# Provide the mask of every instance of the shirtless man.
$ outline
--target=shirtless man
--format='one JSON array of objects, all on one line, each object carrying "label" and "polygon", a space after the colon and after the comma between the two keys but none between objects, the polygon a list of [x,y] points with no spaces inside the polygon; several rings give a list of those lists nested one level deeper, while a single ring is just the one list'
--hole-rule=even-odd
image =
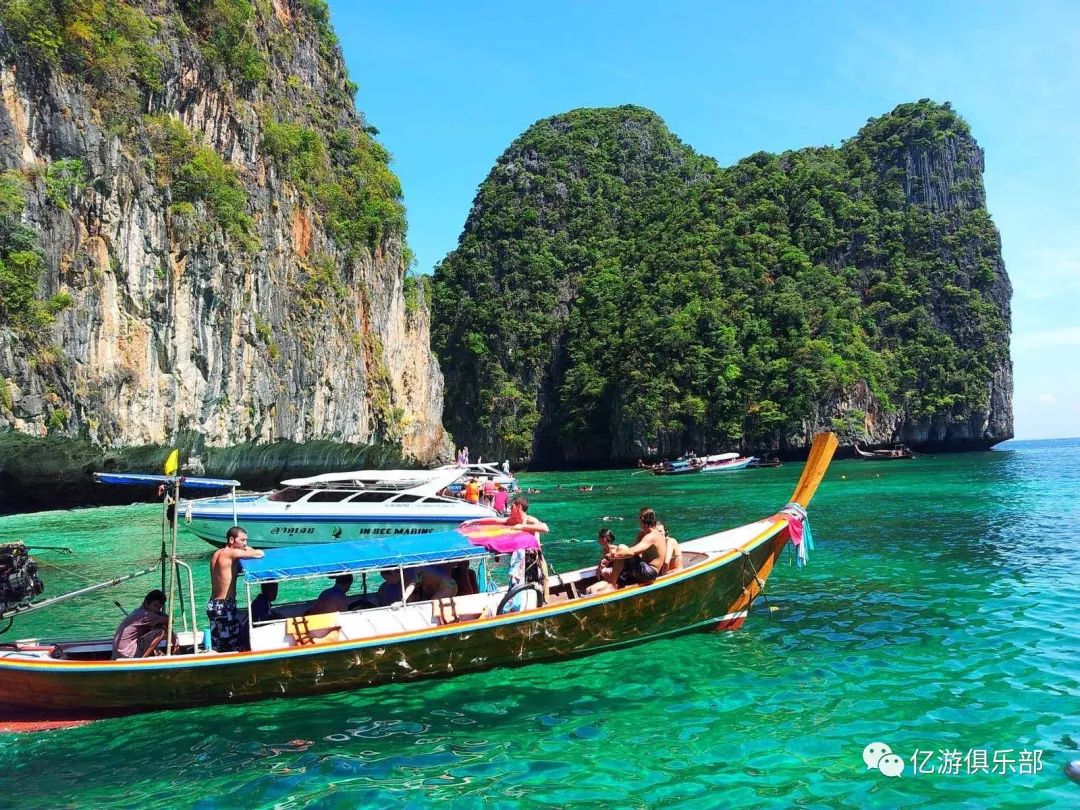
[{"label": "shirtless man", "polygon": [[669,535],[663,523],[657,523],[657,529],[664,533],[668,546],[666,554],[665,562],[660,572],[662,574],[671,573],[683,569],[683,562],[681,549],[677,540]]},{"label": "shirtless man", "polygon": [[550,532],[547,524],[534,517],[527,514],[529,503],[525,497],[518,496],[511,505],[509,515],[506,519],[505,524],[508,528],[535,534],[540,534]]},{"label": "shirtless man", "polygon": [[240,559],[256,559],[264,556],[264,551],[247,548],[247,533],[242,527],[234,526],[227,531],[225,546],[214,553],[210,561],[212,589],[212,596],[207,605],[207,614],[211,628],[212,648],[218,652],[240,651],[241,627],[235,599],[237,578]]},{"label": "shirtless man", "polygon": [[309,615],[342,612],[349,610],[348,590],[352,587],[354,578],[352,574],[345,574],[334,577],[334,585],[321,592],[312,608],[305,612]]},{"label": "shirtless man", "polygon": [[619,587],[637,584],[649,584],[658,576],[667,559],[668,543],[666,533],[658,528],[655,513],[650,507],[643,507],[639,513],[640,529],[634,545],[629,547],[620,544],[612,548],[613,574]]}]

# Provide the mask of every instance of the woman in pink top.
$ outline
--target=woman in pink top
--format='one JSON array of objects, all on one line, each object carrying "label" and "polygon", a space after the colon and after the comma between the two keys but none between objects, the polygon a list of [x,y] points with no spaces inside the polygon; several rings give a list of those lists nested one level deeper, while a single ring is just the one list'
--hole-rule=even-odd
[{"label": "woman in pink top", "polygon": [[496,486],[493,498],[493,509],[500,515],[505,515],[509,496],[507,490],[501,484]]}]

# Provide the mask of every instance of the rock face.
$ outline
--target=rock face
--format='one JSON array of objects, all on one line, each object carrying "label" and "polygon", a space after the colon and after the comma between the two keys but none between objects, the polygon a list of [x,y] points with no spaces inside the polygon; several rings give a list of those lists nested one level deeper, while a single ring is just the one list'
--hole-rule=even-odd
[{"label": "rock face", "polygon": [[[9,9],[0,16],[0,177],[22,204],[9,204],[5,238],[34,239],[30,250],[41,258],[32,320],[0,282],[0,427],[34,436],[65,437],[106,454],[122,447],[180,444],[192,453],[235,445],[330,440],[355,464],[358,445],[377,449],[380,457],[427,464],[446,457],[449,441],[441,425],[442,378],[430,349],[428,300],[422,291],[406,306],[408,252],[398,186],[387,168],[388,156],[352,104],[353,92],[322,3],[311,0],[276,0],[272,3],[191,1],[120,4],[126,14],[75,1],[57,20],[28,21]],[[103,39],[65,39],[79,21]],[[132,31],[125,50],[105,34]],[[57,52],[35,46],[51,34],[60,42]],[[6,253],[8,273],[17,265],[13,241]]]},{"label": "rock face", "polygon": [[797,455],[820,428],[838,430],[845,440],[876,444],[905,442],[927,451],[983,449],[1012,436],[1012,374],[1008,351],[1011,287],[1001,258],[1000,238],[986,210],[982,151],[950,106],[922,100],[872,120],[842,147],[754,155],[725,170],[680,142],[652,112],[635,107],[577,110],[536,123],[505,151],[478,192],[457,249],[435,270],[433,339],[447,382],[445,421],[458,442],[485,456],[531,460],[536,466],[601,465],[683,453],[736,449]]}]

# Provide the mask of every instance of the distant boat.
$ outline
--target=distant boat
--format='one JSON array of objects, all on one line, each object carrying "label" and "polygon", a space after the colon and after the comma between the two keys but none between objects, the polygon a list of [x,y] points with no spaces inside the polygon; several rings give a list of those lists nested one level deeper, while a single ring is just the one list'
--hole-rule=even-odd
[{"label": "distant boat", "polygon": [[741,470],[747,468],[754,460],[754,456],[744,457],[737,453],[726,453],[708,456],[703,459],[705,463],[703,469],[704,472],[727,472]]},{"label": "distant boat", "polygon": [[776,457],[767,457],[765,458],[754,458],[748,465],[749,468],[773,468],[782,466],[782,463],[780,459]]},{"label": "distant boat", "polygon": [[892,448],[867,451],[861,450],[856,442],[853,446],[857,456],[865,460],[884,461],[907,459],[912,459],[917,455],[905,445],[901,444],[896,445]]},{"label": "distant boat", "polygon": [[683,475],[697,473],[701,472],[705,466],[705,459],[691,458],[662,462],[652,465],[649,468],[654,475],[663,476]]}]

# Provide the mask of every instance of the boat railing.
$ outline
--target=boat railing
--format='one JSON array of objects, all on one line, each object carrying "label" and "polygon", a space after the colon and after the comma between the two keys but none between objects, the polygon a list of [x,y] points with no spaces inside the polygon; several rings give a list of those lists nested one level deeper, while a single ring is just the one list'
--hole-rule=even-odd
[{"label": "boat railing", "polygon": [[[178,558],[173,558],[174,564],[182,568],[187,575],[188,585],[188,592],[191,620],[191,630],[193,642],[193,653],[199,653],[200,639],[197,626],[197,619],[194,578],[191,566]],[[184,630],[187,631],[187,616],[183,614],[183,622]]]}]

